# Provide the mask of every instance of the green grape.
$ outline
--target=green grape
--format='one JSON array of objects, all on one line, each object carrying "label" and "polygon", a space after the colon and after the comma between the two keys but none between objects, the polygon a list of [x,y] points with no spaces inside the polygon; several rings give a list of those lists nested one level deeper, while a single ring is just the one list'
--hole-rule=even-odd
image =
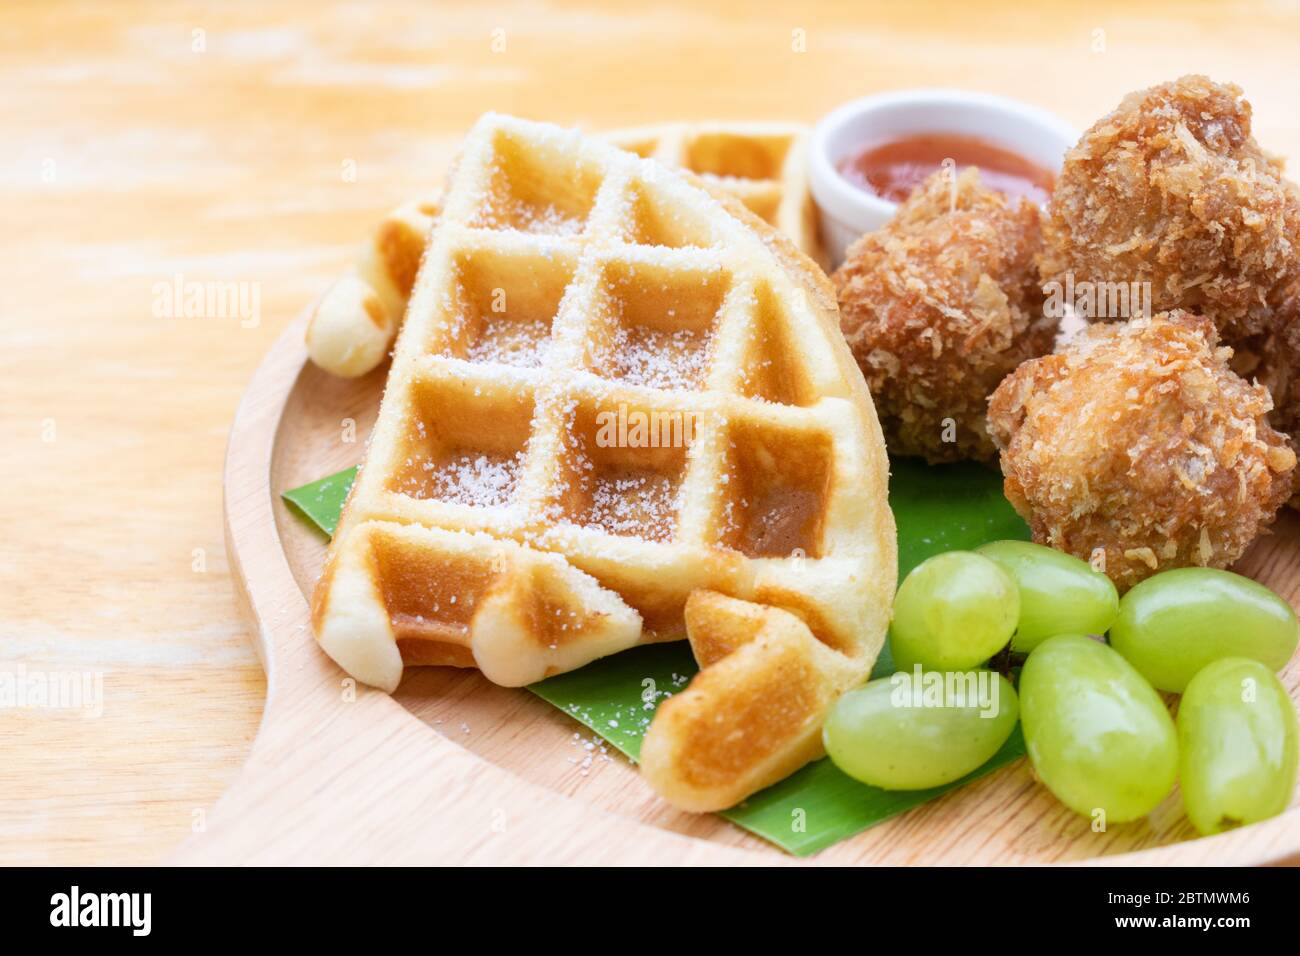
[{"label": "green grape", "polygon": [[896,594],[890,636],[896,668],[910,671],[916,663],[929,670],[964,671],[981,664],[1008,644],[1019,617],[1019,592],[1012,578],[990,559],[969,551],[953,551],[933,556],[916,567],[906,578]]},{"label": "green grape", "polygon": [[1259,662],[1243,658],[1224,658],[1207,665],[1188,683],[1179,706],[1177,724],[1180,753],[1181,790],[1188,818],[1201,834],[1207,835],[1272,817],[1288,807],[1297,773],[1297,729],[1295,712],[1287,692],[1269,668]]},{"label": "green grape", "polygon": [[1175,726],[1160,698],[1126,660],[1104,644],[1080,635],[1050,637],[1030,653],[1020,676],[1021,718],[1027,750],[1038,777],[1061,802],[1082,815],[1091,816],[1103,810],[1105,823],[1126,822],[1148,814],[1174,787],[1178,757]]},{"label": "green grape", "polygon": [[1209,663],[1227,656],[1255,659],[1277,672],[1285,665],[1296,648],[1300,627],[1290,605],[1269,589],[1245,577],[1225,571],[1205,568],[1182,568],[1158,574],[1134,586],[1121,600],[1119,614],[1110,631],[1110,643],[1160,691],[1182,692],[1194,675]]},{"label": "green grape", "polygon": [[981,766],[995,754],[1014,730],[1019,710],[1016,692],[1004,677],[988,670],[950,673],[927,672],[918,681],[915,672],[903,672],[873,681],[840,697],[823,727],[823,740],[830,759],[849,776],[867,784],[893,790],[927,789],[956,781]]},{"label": "green grape", "polygon": [[999,564],[1017,583],[1020,597],[1019,623],[1011,643],[1014,650],[1028,652],[1047,638],[1060,634],[1105,634],[1118,612],[1119,597],[1113,582],[1080,559],[1048,547],[1018,540],[1002,540],[981,546],[975,550]]}]

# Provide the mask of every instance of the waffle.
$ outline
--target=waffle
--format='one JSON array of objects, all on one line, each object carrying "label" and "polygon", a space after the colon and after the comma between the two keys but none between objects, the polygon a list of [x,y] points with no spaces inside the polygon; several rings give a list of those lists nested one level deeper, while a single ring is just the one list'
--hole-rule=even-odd
[{"label": "waffle", "polygon": [[640,757],[643,775],[661,796],[683,809],[701,811],[723,809],[780,780],[823,753],[821,729],[825,713],[841,694],[861,683],[865,676],[859,661],[818,641],[802,619],[782,609],[730,598],[717,592],[698,590],[686,602],[686,621],[693,653],[702,669],[688,687],[661,705],[644,740]]},{"label": "waffle", "polygon": [[[757,215],[789,236],[801,251],[825,267],[825,256],[819,240],[806,171],[806,128],[790,124],[707,124],[663,124],[613,132],[601,137],[638,155],[696,173],[713,188],[735,196]],[[309,354],[316,365],[346,378],[366,374],[381,363],[399,329],[431,227],[439,209],[439,196],[432,194],[394,210],[380,223],[349,272],[334,283],[315,305],[307,334]]]},{"label": "waffle", "polygon": [[612,131],[604,137],[619,147],[674,168],[690,171],[712,187],[737,198],[760,219],[784,233],[798,249],[824,268],[828,263],[820,242],[815,209],[808,182],[807,155],[807,128],[797,124],[767,123],[679,123]]},{"label": "waffle", "polygon": [[309,355],[315,363],[329,372],[346,377],[358,377],[376,368],[388,352],[399,329],[433,223],[438,211],[438,195],[432,195],[394,209],[382,220],[347,273],[330,286],[313,307],[306,336]]},{"label": "waffle", "polygon": [[[838,330],[833,294],[822,272],[736,198],[711,194],[698,180],[577,133],[489,113],[467,137],[415,285],[366,459],[354,485],[313,600],[314,629],[322,648],[356,679],[392,691],[407,663],[475,666],[499,685],[520,686],[639,644],[691,636],[704,669],[678,700],[666,702],[647,737],[651,785],[683,807],[699,811],[728,805],[817,754],[810,734],[839,690],[865,679],[882,643],[895,581],[896,554],[883,442],[868,393]],[[768,607],[779,608],[754,640],[710,643],[710,634],[741,632]],[[758,704],[788,681],[775,715]],[[738,742],[721,763],[718,742]]]}]

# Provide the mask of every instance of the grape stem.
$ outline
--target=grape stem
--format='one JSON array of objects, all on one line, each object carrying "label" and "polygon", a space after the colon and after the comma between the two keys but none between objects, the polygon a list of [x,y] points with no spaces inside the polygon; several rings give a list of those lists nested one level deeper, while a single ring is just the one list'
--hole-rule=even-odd
[{"label": "grape stem", "polygon": [[1013,671],[1018,671],[1026,661],[1029,654],[1013,651],[1010,644],[989,660],[989,667],[999,673],[1014,684],[1017,682],[1013,679]]}]

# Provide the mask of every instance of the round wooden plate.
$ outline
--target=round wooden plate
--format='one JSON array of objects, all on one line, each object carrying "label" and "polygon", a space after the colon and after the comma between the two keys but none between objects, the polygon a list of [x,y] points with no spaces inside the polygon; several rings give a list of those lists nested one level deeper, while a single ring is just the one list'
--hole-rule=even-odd
[{"label": "round wooden plate", "polygon": [[[337,864],[490,863],[685,864],[764,864],[792,862],[784,853],[716,816],[679,813],[654,796],[629,763],[580,725],[524,690],[498,688],[474,672],[437,667],[410,671],[394,697],[355,684],[318,649],[309,626],[308,599],[323,562],[327,540],[282,503],[281,492],[356,464],[373,423],[387,368],[350,382],[322,372],[306,360],[304,314],[284,332],[256,373],[242,401],[231,434],[224,478],[227,552],[267,676],[268,697],[263,720],[246,767],[195,834],[172,858],[175,863]],[[1264,823],[1208,839],[1195,839],[1175,793],[1145,820],[1096,833],[1034,781],[1025,760],[816,855],[816,862],[899,864],[1033,864],[1089,861],[1113,864],[1240,864],[1300,862],[1300,806]],[[1294,601],[1300,591],[1300,516],[1288,510],[1238,567]],[[1282,677],[1294,696],[1300,680],[1300,661],[1293,661]]]}]

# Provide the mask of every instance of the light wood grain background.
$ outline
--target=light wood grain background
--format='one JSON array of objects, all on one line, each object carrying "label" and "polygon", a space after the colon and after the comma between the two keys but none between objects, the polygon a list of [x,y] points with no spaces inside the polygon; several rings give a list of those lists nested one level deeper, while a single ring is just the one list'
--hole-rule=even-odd
[{"label": "light wood grain background", "polygon": [[[28,708],[0,709],[0,863],[144,863],[156,861],[182,840],[237,770],[257,728],[265,685],[233,596],[221,537],[221,467],[226,431],[246,381],[279,330],[342,269],[376,216],[434,183],[464,129],[486,108],[601,128],[686,118],[814,120],[842,100],[884,89],[944,84],[1011,95],[1051,108],[1081,128],[1115,104],[1125,91],[1195,70],[1240,83],[1256,107],[1256,135],[1269,150],[1300,157],[1295,51],[1300,42],[1300,11],[1295,3],[1051,3],[640,3],[257,3],[190,6],[172,3],[9,3],[0,24],[0,183],[4,277],[0,285],[0,515],[0,667],[103,675],[103,715]],[[258,319],[156,316],[154,287],[180,276],[188,281],[245,283],[260,296]]]}]

